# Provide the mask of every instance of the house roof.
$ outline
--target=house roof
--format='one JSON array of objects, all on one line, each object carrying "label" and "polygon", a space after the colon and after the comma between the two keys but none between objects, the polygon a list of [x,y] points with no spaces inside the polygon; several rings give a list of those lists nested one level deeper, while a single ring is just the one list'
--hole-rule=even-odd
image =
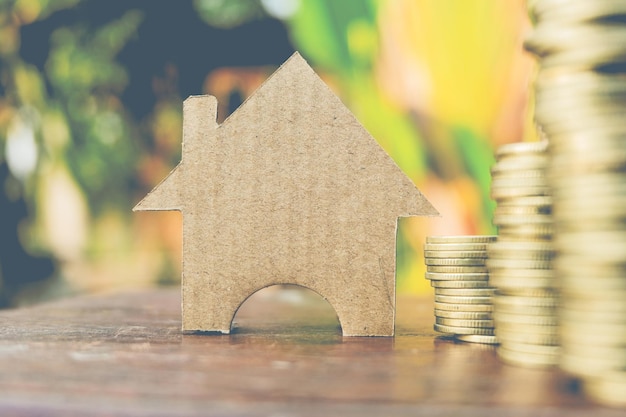
[{"label": "house roof", "polygon": [[214,210],[226,207],[245,216],[245,210],[269,210],[273,212],[306,208],[302,215],[357,216],[361,212],[382,216],[438,215],[436,211],[415,186],[299,54],[295,53],[221,125],[216,124],[217,102],[212,96],[195,96],[185,100],[183,151],[182,161],[176,169],[136,206],[134,210],[183,210],[187,207],[194,207],[194,211]]}]

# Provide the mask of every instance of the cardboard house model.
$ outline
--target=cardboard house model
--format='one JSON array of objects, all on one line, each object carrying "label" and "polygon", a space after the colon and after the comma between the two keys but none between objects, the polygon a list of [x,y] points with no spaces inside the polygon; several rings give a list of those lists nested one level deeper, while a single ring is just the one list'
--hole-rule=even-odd
[{"label": "cardboard house model", "polygon": [[199,331],[229,333],[235,313],[248,297],[262,288],[277,284],[295,284],[312,290],[324,297],[336,311],[344,336],[392,336],[394,332],[395,304],[395,265],[397,222],[399,216],[438,215],[436,210],[297,52],[286,62],[234,113],[219,126],[216,121],[217,101],[213,96],[192,96],[184,102],[182,159],[179,165],[136,206],[133,210],[179,210],[183,216],[182,328],[186,332]]}]

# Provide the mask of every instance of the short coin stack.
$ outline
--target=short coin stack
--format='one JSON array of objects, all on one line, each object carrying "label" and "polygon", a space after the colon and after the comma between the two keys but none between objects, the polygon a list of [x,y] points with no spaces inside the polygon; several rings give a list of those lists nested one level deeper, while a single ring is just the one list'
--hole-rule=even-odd
[{"label": "short coin stack", "polygon": [[434,329],[439,332],[453,335],[459,340],[468,342],[496,344],[492,314],[492,298],[494,290],[489,281],[489,275],[485,264],[487,256],[487,245],[495,240],[495,236],[432,236],[427,238],[424,248],[425,262],[427,266],[426,278],[430,281],[435,290],[435,322]]},{"label": "short coin stack", "polygon": [[536,118],[549,139],[550,168],[549,175],[554,197],[555,247],[558,253],[554,266],[560,285],[561,299],[560,319],[562,352],[560,367],[582,380],[582,387],[592,398],[607,404],[626,406],[626,125],[623,118],[626,113],[626,2],[611,0],[577,1],[535,0],[530,5],[530,12],[536,22],[535,30],[527,42],[527,48],[539,56],[540,70],[536,84]]},{"label": "short coin stack", "polygon": [[492,169],[492,197],[497,203],[493,222],[499,229],[499,234],[496,242],[489,244],[488,251],[489,257],[488,262],[491,284],[497,288],[497,293],[494,297],[494,317],[499,345],[497,353],[506,362],[526,366],[543,366],[556,365],[559,359],[558,326],[558,294],[551,264],[554,253],[552,246],[552,201],[545,173],[548,161],[545,142],[525,142],[505,145],[496,151],[496,163]]}]

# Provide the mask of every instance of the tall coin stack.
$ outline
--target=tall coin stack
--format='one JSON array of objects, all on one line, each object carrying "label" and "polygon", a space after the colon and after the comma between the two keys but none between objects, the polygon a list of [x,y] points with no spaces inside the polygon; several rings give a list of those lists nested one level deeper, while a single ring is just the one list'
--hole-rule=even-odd
[{"label": "tall coin stack", "polygon": [[536,84],[536,119],[549,139],[550,168],[549,175],[554,197],[555,245],[558,254],[554,266],[560,284],[561,300],[560,318],[562,351],[561,368],[581,379],[583,390],[593,399],[608,404],[626,406],[626,126],[624,119],[626,112],[626,1],[602,0],[587,1],[537,0],[528,6],[537,26],[525,46],[539,56],[540,70]]},{"label": "tall coin stack", "polygon": [[552,199],[545,172],[548,162],[546,141],[517,143],[501,146],[496,153],[496,163],[492,168],[491,196],[497,203],[493,221],[499,230],[497,241],[488,245],[490,281],[498,290],[494,298],[494,316],[497,337],[500,344],[497,350],[499,357],[509,363],[527,366],[545,366],[556,365],[559,359],[558,326],[558,294],[551,264],[554,253],[552,245]]},{"label": "tall coin stack", "polygon": [[496,343],[492,314],[492,297],[494,290],[489,281],[489,275],[485,264],[487,256],[487,244],[495,240],[495,236],[432,236],[427,238],[424,248],[425,262],[427,266],[426,278],[430,280],[435,292],[435,322],[434,329],[439,332],[453,335],[460,341],[491,344]]}]

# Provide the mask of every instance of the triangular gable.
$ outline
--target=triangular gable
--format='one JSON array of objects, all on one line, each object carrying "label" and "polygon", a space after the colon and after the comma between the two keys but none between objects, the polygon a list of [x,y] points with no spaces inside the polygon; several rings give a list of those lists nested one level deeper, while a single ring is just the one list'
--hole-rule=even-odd
[{"label": "triangular gable", "polygon": [[176,210],[180,211],[183,207],[184,197],[181,192],[184,188],[184,179],[182,173],[183,169],[181,163],[164,179],[133,208],[133,211],[165,211]]},{"label": "triangular gable", "polygon": [[[250,143],[248,136],[274,137],[272,130],[294,124],[294,135],[313,135],[321,130],[315,123],[321,114],[336,116],[336,129],[329,133],[325,139],[336,137],[337,149],[330,143],[323,144],[335,154],[343,145],[343,151],[351,153],[349,159],[358,159],[360,155],[369,158],[362,167],[353,167],[361,170],[369,167],[384,168],[386,182],[381,191],[371,187],[366,191],[373,198],[383,199],[395,216],[402,217],[416,215],[434,216],[439,214],[387,153],[376,142],[343,103],[317,75],[297,51],[275,72],[231,115],[220,125],[216,124],[217,103],[214,97],[192,96],[185,101],[185,112],[183,134],[183,153],[181,163],[132,210],[182,210],[187,201],[186,194],[198,192],[182,185],[187,176],[205,176],[222,162],[211,161],[216,156],[213,148],[218,146],[232,149],[220,151],[223,159],[227,153],[238,164],[249,157],[258,161],[262,157],[258,154],[270,143],[256,144]],[[208,172],[184,172],[186,158],[195,160],[193,171],[203,170]],[[329,156],[310,154],[311,158],[324,161],[333,160]],[[302,125],[289,117],[307,118],[311,123]],[[256,132],[244,134],[241,126],[254,126]],[[363,182],[367,179],[362,176],[352,180]],[[299,170],[296,165],[288,169]],[[219,178],[206,179],[219,182]],[[346,169],[350,161],[345,160]],[[336,167],[325,167],[334,171]],[[348,137],[340,138],[345,133]],[[299,141],[299,146],[306,145]],[[278,151],[277,158],[282,156]]]}]

